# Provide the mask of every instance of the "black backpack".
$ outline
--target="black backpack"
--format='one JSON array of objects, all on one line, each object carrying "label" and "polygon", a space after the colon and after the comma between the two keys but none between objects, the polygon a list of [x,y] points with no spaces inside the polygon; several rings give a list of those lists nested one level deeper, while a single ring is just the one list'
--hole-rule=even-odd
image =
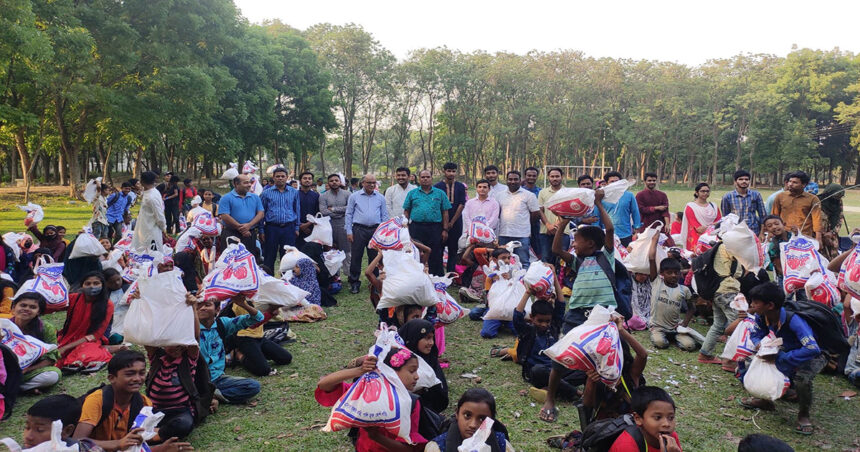
[{"label": "black backpack", "polygon": [[639,452],[647,452],[647,447],[643,435],[636,425],[631,414],[626,414],[616,418],[604,419],[590,423],[584,430],[582,434],[581,452],[605,452],[609,450],[614,442],[622,433],[626,431],[633,437],[637,444]]},{"label": "black backpack", "polygon": [[[112,386],[103,383],[99,386],[91,389],[77,399],[82,406],[87,396],[97,391],[101,391],[102,403],[101,415],[94,429],[103,423],[110,415],[114,405],[114,392]],[[129,410],[129,417],[127,420],[127,431],[130,431],[138,414],[144,406],[144,401],[141,393],[135,393],[132,397]]]},{"label": "black backpack", "polygon": [[791,301],[787,300],[784,305],[787,315],[782,327],[787,328],[793,316],[798,315],[810,326],[821,350],[834,356],[847,354],[850,348],[846,338],[843,334],[841,320],[830,308],[818,302],[805,300]]},{"label": "black backpack", "polygon": [[[693,258],[691,269],[694,273],[694,277],[697,295],[702,298],[709,301],[713,301],[717,290],[722,282],[727,277],[718,275],[714,267],[714,261],[719,248],[723,242],[717,242],[711,249],[704,253]],[[738,262],[734,259],[731,265],[730,274],[734,274],[737,269]]]},{"label": "black backpack", "polygon": [[[628,320],[633,316],[631,301],[632,295],[632,280],[629,273],[623,263],[616,259],[614,263],[614,269],[610,264],[604,253],[599,250],[595,256],[598,263],[610,281],[613,288],[616,304],[616,311]],[[574,274],[573,278],[575,281],[576,274],[583,263],[584,259],[574,256],[574,262],[571,269]]]},{"label": "black backpack", "polygon": [[[210,406],[214,393],[215,389],[214,385],[211,381],[208,364],[202,353],[199,353],[196,364],[196,370],[192,379],[190,366],[187,359],[182,359],[178,367],[178,372],[181,386],[189,395],[195,410],[194,423],[199,424],[207,417],[210,411]],[[150,387],[152,382],[163,364],[160,358],[166,353],[160,347],[156,352],[155,356],[151,361],[151,366],[146,378],[146,386]]]}]

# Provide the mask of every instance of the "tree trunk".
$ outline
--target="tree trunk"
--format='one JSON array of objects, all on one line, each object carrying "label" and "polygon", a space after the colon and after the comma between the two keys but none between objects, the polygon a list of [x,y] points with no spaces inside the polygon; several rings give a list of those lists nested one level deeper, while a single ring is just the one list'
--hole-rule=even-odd
[{"label": "tree trunk", "polygon": [[716,182],[717,171],[718,161],[718,146],[719,130],[716,124],[714,124],[712,131],[713,145],[714,143],[712,166],[711,174],[709,176],[709,183],[713,186]]},{"label": "tree trunk", "polygon": [[324,133],[321,140],[319,155],[320,157],[320,164],[322,173],[324,178],[326,178],[327,183],[327,175],[324,155],[327,141]]},{"label": "tree trunk", "polygon": [[80,153],[78,148],[71,142],[65,121],[63,115],[63,100],[58,97],[55,101],[55,119],[59,133],[61,149],[68,164],[69,174],[69,196],[75,198],[79,198],[78,188],[81,178],[81,174]]}]

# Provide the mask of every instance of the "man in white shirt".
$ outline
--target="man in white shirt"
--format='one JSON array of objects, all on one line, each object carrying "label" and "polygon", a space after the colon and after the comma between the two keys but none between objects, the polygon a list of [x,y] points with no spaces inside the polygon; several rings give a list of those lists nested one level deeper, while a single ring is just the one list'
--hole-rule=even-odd
[{"label": "man in white shirt", "polygon": [[141,182],[144,188],[141,205],[132,241],[131,248],[138,253],[155,250],[160,251],[163,243],[163,235],[166,228],[166,222],[164,212],[164,206],[161,194],[155,187],[157,175],[153,172],[146,171],[141,176]]},{"label": "man in white shirt", "polygon": [[522,188],[520,180],[521,176],[519,172],[512,170],[507,173],[507,190],[494,194],[500,206],[499,244],[503,245],[512,241],[519,241],[522,245],[514,250],[525,269],[529,267],[529,251],[532,219],[540,217],[540,210],[536,196],[529,191]]},{"label": "man in white shirt", "polygon": [[403,204],[408,193],[417,187],[409,182],[410,170],[404,167],[400,167],[395,170],[395,179],[398,183],[387,188],[384,196],[390,219],[404,214]]},{"label": "man in white shirt", "polygon": [[507,190],[507,186],[498,182],[499,170],[497,166],[493,165],[489,165],[484,168],[484,179],[488,181],[490,186],[490,196],[495,197],[496,194],[506,192]]}]

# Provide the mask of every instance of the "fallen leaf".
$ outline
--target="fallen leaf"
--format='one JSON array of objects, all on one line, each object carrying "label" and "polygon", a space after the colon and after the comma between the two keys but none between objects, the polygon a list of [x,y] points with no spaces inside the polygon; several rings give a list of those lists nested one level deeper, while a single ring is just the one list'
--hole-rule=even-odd
[{"label": "fallen leaf", "polygon": [[242,436],[238,436],[234,438],[237,441],[243,441],[244,439],[244,437]]},{"label": "fallen leaf", "polygon": [[474,383],[478,384],[482,382],[482,378],[478,376],[479,377],[475,377],[473,381]]},{"label": "fallen leaf", "polygon": [[726,398],[723,400],[730,402],[735,400],[736,396],[732,395],[731,395]]},{"label": "fallen leaf", "polygon": [[258,405],[258,401],[254,400],[254,401],[249,402],[248,405],[250,407],[256,407]]},{"label": "fallen leaf", "polygon": [[848,390],[841,392],[840,397],[842,397],[849,398],[857,396],[857,392],[849,390]]},{"label": "fallen leaf", "polygon": [[241,426],[238,425],[233,428],[234,433],[235,432],[239,432],[241,430]]}]

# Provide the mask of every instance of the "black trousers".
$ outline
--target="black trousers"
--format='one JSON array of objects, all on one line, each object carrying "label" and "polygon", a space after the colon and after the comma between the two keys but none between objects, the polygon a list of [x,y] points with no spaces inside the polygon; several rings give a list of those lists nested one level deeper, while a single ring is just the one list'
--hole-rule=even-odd
[{"label": "black trousers", "polygon": [[179,208],[178,203],[165,203],[165,210],[166,228],[168,233],[176,233],[180,232],[179,221]]},{"label": "black trousers", "polygon": [[452,225],[449,231],[447,239],[442,245],[447,248],[448,256],[448,260],[446,266],[446,272],[455,272],[455,267],[459,259],[457,258],[458,248],[458,243],[463,231],[463,223],[461,218],[457,222]]},{"label": "black trousers", "polygon": [[365,251],[367,251],[368,263],[374,259],[379,254],[377,250],[368,249],[367,247],[378,225],[365,225],[353,224],[353,228],[352,233],[353,237],[353,241],[351,245],[351,256],[349,270],[349,282],[360,282],[362,263]]},{"label": "black trousers", "polygon": [[409,226],[409,232],[411,237],[421,242],[431,250],[428,263],[429,273],[433,275],[443,275],[444,271],[442,265],[442,222],[412,222]]},{"label": "black trousers", "polygon": [[191,412],[190,408],[177,408],[179,409],[161,410],[165,415],[158,425],[160,439],[165,440],[175,437],[181,440],[185,438],[190,434],[194,427],[194,418]]},{"label": "black trousers", "polygon": [[257,245],[257,236],[258,232],[256,227],[251,229],[249,237],[245,237],[238,231],[225,226],[220,237],[220,251],[226,249],[227,243],[227,238],[231,236],[238,238],[245,247],[255,256],[255,260],[259,263],[261,262],[260,250]]},{"label": "black trousers", "polygon": [[244,368],[256,376],[267,376],[272,370],[267,360],[272,360],[277,365],[286,365],[291,363],[292,359],[291,353],[279,345],[265,338],[255,338],[240,336],[236,338],[236,347],[243,354],[241,362]]},{"label": "black trousers", "polygon": [[[577,400],[577,386],[584,386],[588,376],[582,371],[565,369],[567,373],[564,373],[558,387],[557,396],[564,400]],[[540,388],[544,388],[548,386],[551,367],[540,364],[536,364],[529,370],[528,381],[535,387]]]}]

